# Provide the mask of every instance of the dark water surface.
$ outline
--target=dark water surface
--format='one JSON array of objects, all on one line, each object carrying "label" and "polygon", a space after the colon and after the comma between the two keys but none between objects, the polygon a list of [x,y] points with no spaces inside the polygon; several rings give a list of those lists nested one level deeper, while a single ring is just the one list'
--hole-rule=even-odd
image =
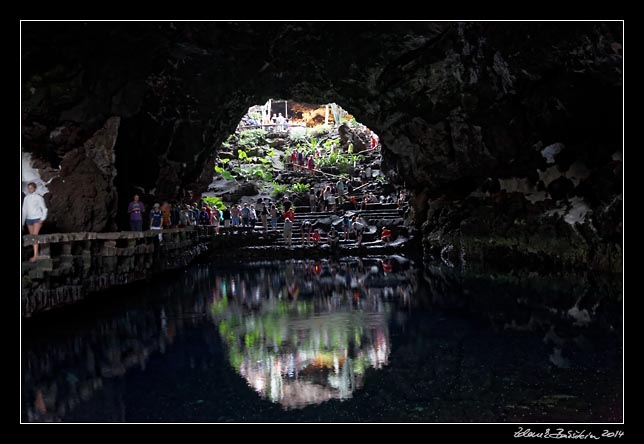
[{"label": "dark water surface", "polygon": [[465,273],[443,268],[420,269],[402,257],[339,261],[287,261],[225,266],[197,265],[152,283],[137,285],[94,296],[91,301],[23,322],[22,355],[22,421],[105,422],[265,422],[281,421],[536,422],[613,422],[622,420],[621,283],[590,276],[539,276],[532,274],[493,274],[472,269]]}]

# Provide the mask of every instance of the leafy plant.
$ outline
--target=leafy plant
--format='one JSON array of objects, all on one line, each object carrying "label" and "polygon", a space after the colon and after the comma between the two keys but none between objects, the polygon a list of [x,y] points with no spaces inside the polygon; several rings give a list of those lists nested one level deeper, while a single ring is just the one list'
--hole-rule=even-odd
[{"label": "leafy plant", "polygon": [[215,172],[221,175],[221,177],[225,179],[226,180],[232,180],[235,178],[234,177],[230,172],[225,170],[224,168],[217,166],[214,167]]},{"label": "leafy plant", "polygon": [[329,133],[331,129],[331,125],[325,125],[321,124],[323,125],[317,125],[312,128],[309,129],[308,132],[311,136],[319,137],[320,136],[325,135]]},{"label": "leafy plant", "polygon": [[296,128],[292,128],[289,134],[289,139],[292,144],[293,144],[306,141],[306,139],[307,129],[302,127],[294,127]]},{"label": "leafy plant", "polygon": [[240,132],[238,145],[249,147],[254,147],[266,144],[266,137],[268,133],[262,129],[249,129]]},{"label": "leafy plant", "polygon": [[310,191],[311,186],[312,185],[308,184],[297,183],[292,185],[289,189],[290,192],[296,192],[305,193]]},{"label": "leafy plant", "polygon": [[272,185],[273,189],[271,193],[274,197],[279,197],[288,191],[288,185],[279,184],[273,181]]},{"label": "leafy plant", "polygon": [[240,161],[243,160],[248,159],[248,155],[247,155],[246,151],[242,150],[243,149],[238,149],[238,158]]},{"label": "leafy plant", "polygon": [[210,196],[208,197],[203,197],[202,200],[208,205],[212,207],[214,206],[216,208],[220,210],[222,210],[226,207],[224,203],[218,197],[214,196]]},{"label": "leafy plant", "polygon": [[272,175],[270,172],[266,171],[261,167],[263,166],[255,166],[250,169],[245,175],[245,177],[258,179],[266,181],[272,181],[273,179]]}]

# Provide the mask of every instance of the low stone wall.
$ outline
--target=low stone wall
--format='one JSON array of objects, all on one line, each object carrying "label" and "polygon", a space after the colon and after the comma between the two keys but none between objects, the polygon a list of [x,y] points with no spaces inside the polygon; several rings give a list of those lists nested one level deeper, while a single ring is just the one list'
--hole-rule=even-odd
[{"label": "low stone wall", "polygon": [[[28,235],[23,236],[22,290],[22,316],[26,317],[55,307],[72,303],[82,299],[89,293],[148,278],[154,274],[187,266],[199,255],[210,250],[214,236],[212,226],[198,226],[157,231],[98,233],[91,232],[61,233],[34,236]],[[32,255],[32,246],[36,242],[39,246],[41,258],[35,262],[28,262],[27,258]],[[163,240],[158,240],[160,232]]]}]

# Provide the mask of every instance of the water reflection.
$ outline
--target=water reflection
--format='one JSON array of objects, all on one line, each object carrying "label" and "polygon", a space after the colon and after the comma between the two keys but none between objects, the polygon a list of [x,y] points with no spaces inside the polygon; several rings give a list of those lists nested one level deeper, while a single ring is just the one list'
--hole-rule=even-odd
[{"label": "water reflection", "polygon": [[[279,268],[270,269],[265,267],[219,278],[214,289],[211,309],[220,334],[227,346],[230,365],[263,397],[280,404],[285,408],[298,408],[332,399],[348,399],[356,389],[361,388],[367,367],[378,369],[388,364],[390,349],[389,327],[392,299],[404,305],[408,303],[414,290],[413,281],[405,273],[406,261],[388,259],[384,261],[372,260],[337,263],[313,261],[290,262]],[[392,262],[396,264],[397,274],[392,273]]]},{"label": "water reflection", "polygon": [[467,273],[442,268],[425,268],[420,280],[414,265],[402,258],[377,258],[334,263],[307,261],[195,266],[155,282],[99,295],[96,304],[81,305],[23,323],[22,352],[22,421],[238,422],[387,421],[430,422],[555,422],[620,421],[622,417],[621,286],[592,275],[516,273],[501,274],[469,265]]}]

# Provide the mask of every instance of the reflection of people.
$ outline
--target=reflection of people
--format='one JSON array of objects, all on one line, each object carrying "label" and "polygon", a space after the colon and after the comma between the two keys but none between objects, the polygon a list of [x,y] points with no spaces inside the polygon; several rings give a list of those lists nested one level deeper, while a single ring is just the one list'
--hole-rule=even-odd
[{"label": "reflection of people", "polygon": [[320,232],[319,229],[315,229],[312,236],[312,241],[314,246],[317,246],[321,238]]},{"label": "reflection of people", "polygon": [[[37,188],[36,184],[34,182],[30,182],[27,187],[29,193],[25,198],[23,202],[22,225],[26,224],[30,235],[38,235],[43,223],[47,216],[47,209],[43,197],[35,192]],[[34,243],[33,247],[34,251],[34,255],[30,260],[32,263],[38,259],[38,244]]]},{"label": "reflection of people", "polygon": [[139,201],[139,195],[134,195],[133,200],[128,207],[128,212],[130,215],[130,225],[131,231],[142,231],[142,227],[143,221],[142,214],[145,209],[143,203]]}]

